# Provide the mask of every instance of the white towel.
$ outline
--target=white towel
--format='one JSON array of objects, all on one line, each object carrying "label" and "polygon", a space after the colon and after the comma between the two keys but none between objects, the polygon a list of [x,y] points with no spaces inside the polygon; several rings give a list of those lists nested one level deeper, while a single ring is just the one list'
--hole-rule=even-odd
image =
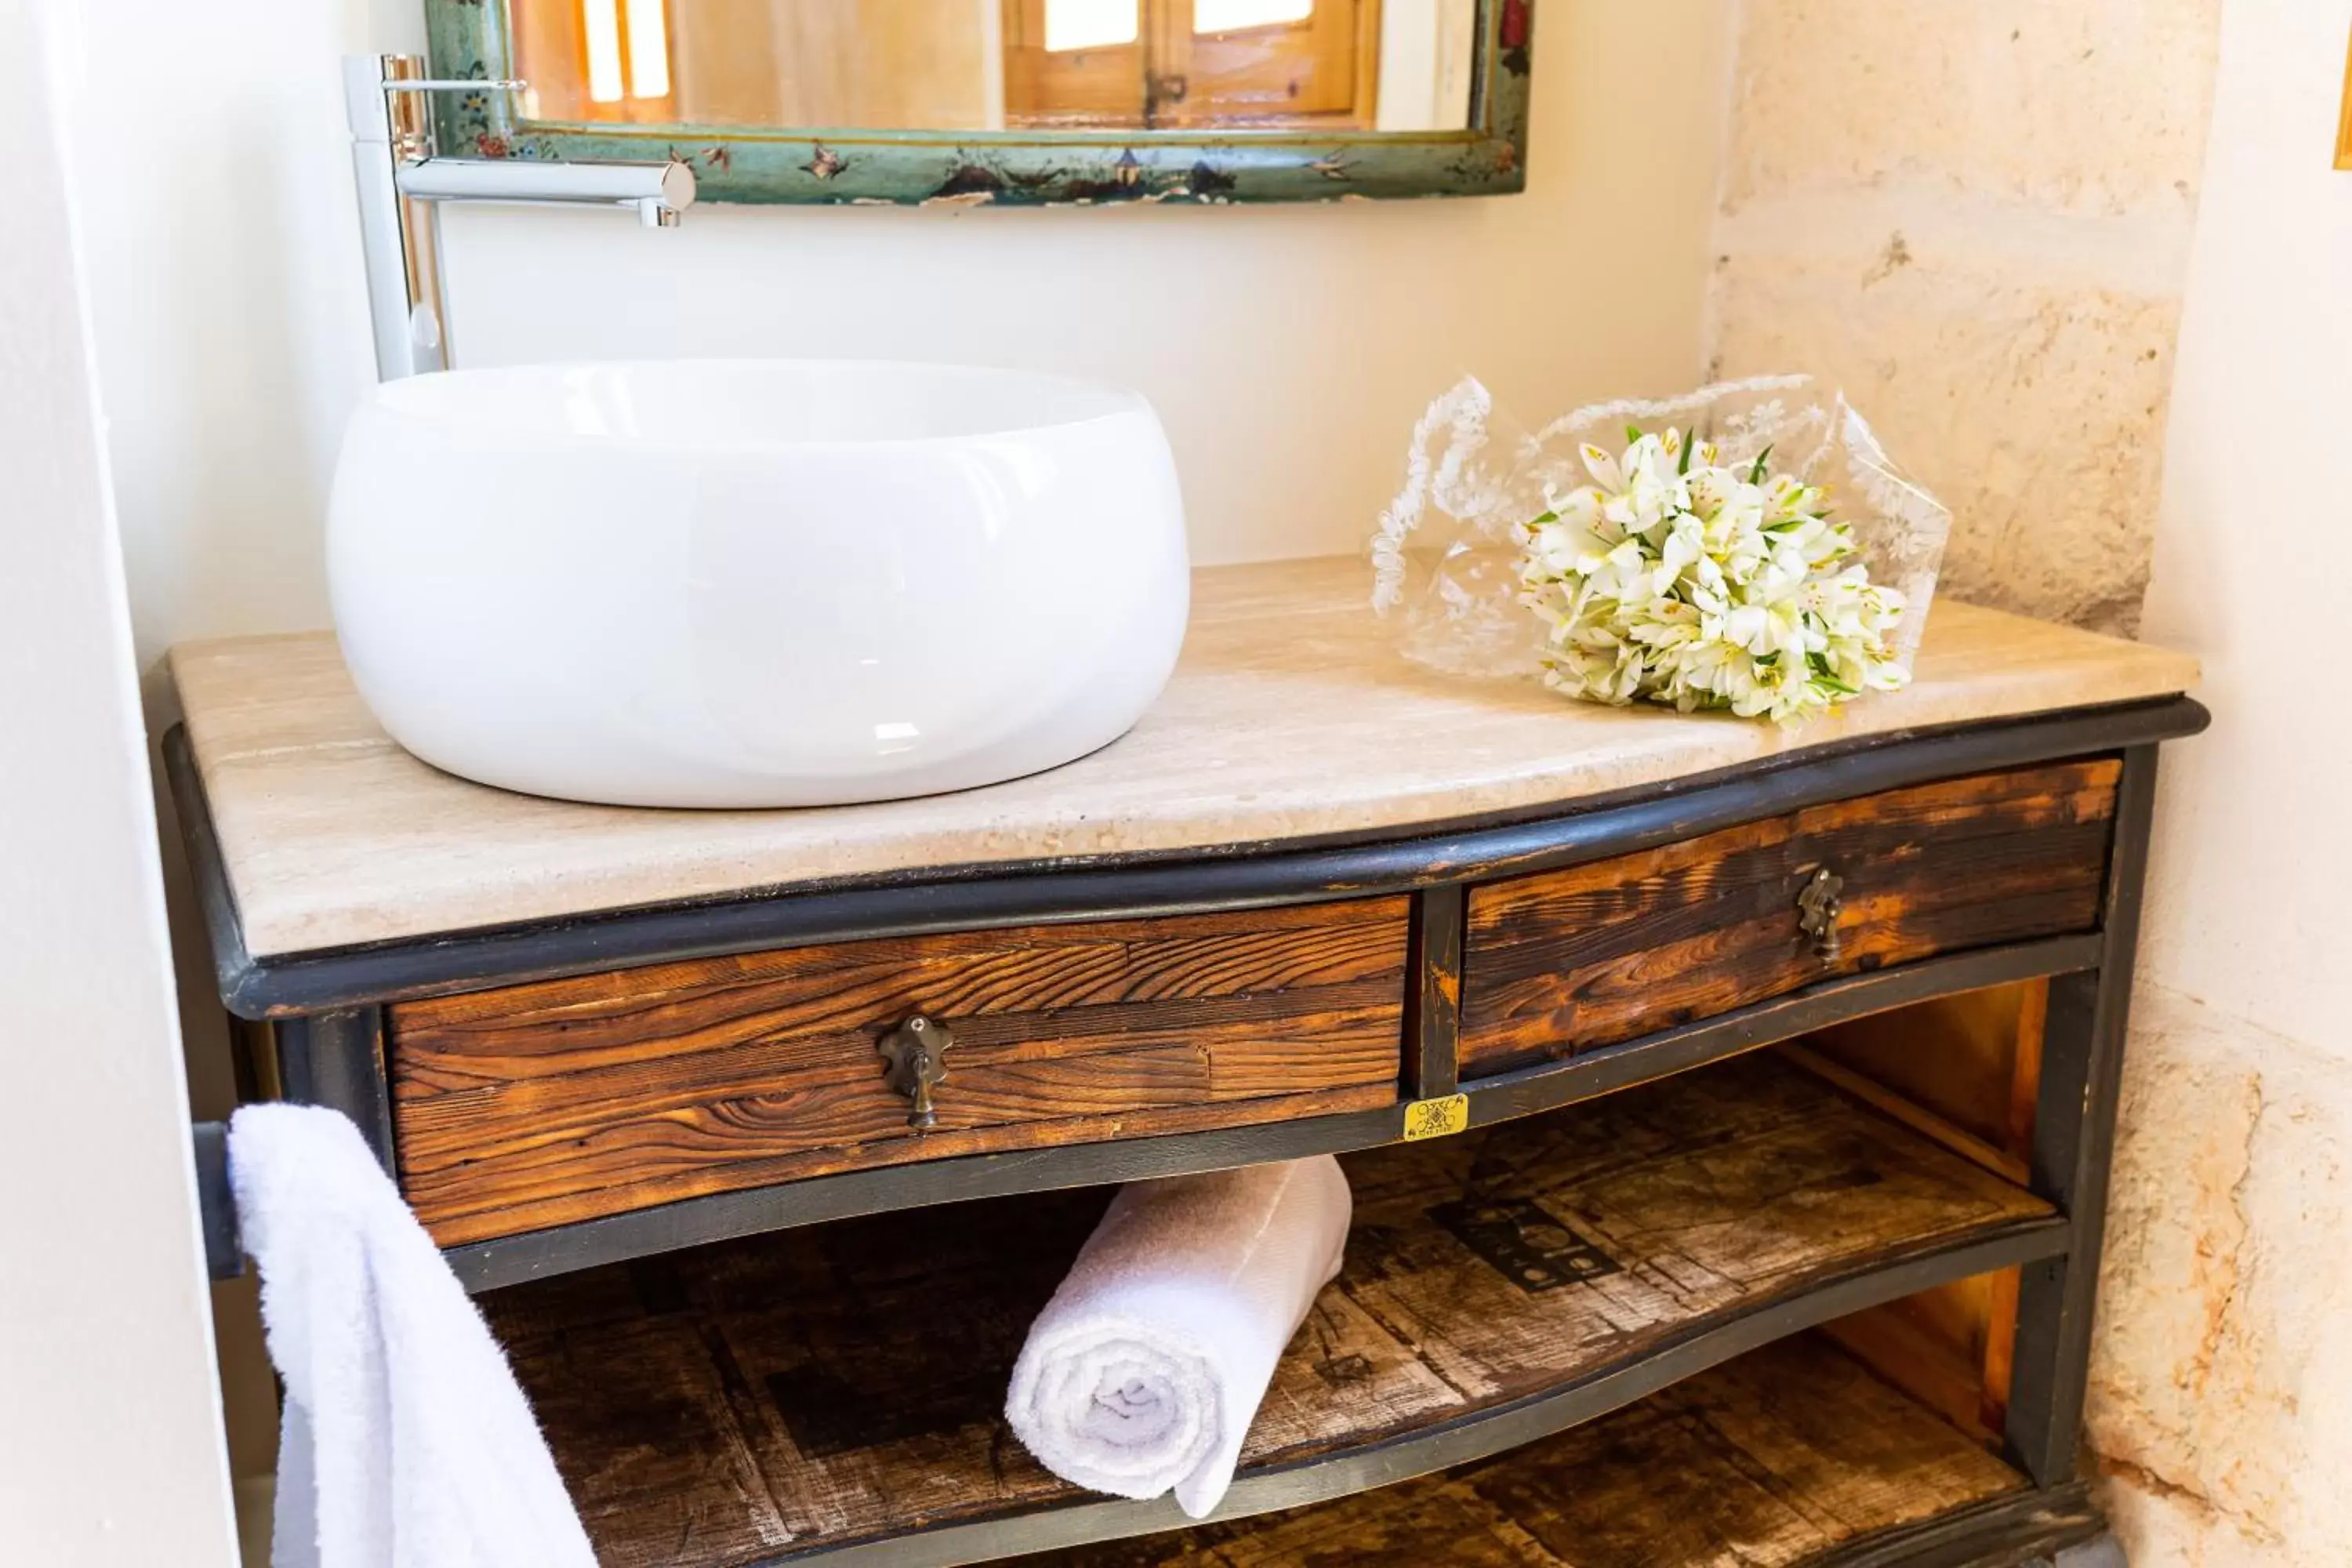
[{"label": "white towel", "polygon": [[525,1398],[480,1314],[350,1122],[339,1111],[264,1103],[237,1110],[229,1133],[230,1176],[244,1247],[258,1264],[268,1352],[286,1386],[272,1568],[594,1568],[594,1556]]},{"label": "white towel", "polygon": [[1150,1499],[1172,1490],[1181,1508],[1196,1520],[1213,1511],[1231,1484],[1244,1437],[1285,1347],[1342,1260],[1351,1209],[1351,1193],[1335,1159],[1318,1158],[1130,1184],[1121,1191],[1032,1330],[1013,1372],[1006,1415],[1015,1435],[1048,1470],[1076,1485],[1129,1499]]}]

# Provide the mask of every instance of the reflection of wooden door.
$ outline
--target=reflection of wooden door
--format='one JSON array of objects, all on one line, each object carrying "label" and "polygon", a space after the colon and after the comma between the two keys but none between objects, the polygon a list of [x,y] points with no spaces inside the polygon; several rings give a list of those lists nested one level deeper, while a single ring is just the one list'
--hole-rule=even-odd
[{"label": "reflection of wooden door", "polygon": [[1139,3],[1133,41],[1058,50],[1048,47],[1046,0],[1003,0],[1005,113],[1008,125],[1051,128],[1058,123],[1141,127],[1148,124],[1146,98],[1149,25]]},{"label": "reflection of wooden door", "polygon": [[[1157,129],[1302,123],[1341,128],[1370,128],[1377,116],[1380,0],[1270,0],[1256,5],[1228,0],[1134,0],[1132,41],[1056,50],[1048,47],[1048,8],[1057,0],[1004,0],[1007,122],[1014,125],[1103,124]],[[1279,19],[1202,32],[1224,20],[1246,21],[1253,10]]]},{"label": "reflection of wooden door", "polygon": [[[552,120],[831,128],[991,129],[999,125],[994,97],[1001,73],[994,38],[997,0],[509,0],[517,66],[537,92],[535,117]],[[656,58],[662,69],[650,73],[640,68]]]},{"label": "reflection of wooden door", "polygon": [[1163,94],[1156,123],[1192,126],[1304,120],[1351,128],[1371,126],[1376,113],[1380,0],[1312,0],[1312,4],[1256,8],[1306,14],[1294,19],[1214,32],[1202,31],[1200,23],[1215,21],[1220,7],[1192,0],[1160,0],[1170,65],[1162,78],[1176,77],[1179,90]]}]

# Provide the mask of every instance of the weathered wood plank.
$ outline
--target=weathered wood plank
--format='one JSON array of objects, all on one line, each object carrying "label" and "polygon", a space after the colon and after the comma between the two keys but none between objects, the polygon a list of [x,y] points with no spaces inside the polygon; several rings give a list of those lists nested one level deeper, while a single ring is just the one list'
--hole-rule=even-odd
[{"label": "weathered wood plank", "polygon": [[[2090,930],[2096,927],[2119,765],[2109,760],[1961,778],[1816,807],[1606,861],[1472,889],[1461,1013],[1464,1076],[1483,1076],[1573,1054],[1765,1000],[1821,980],[1991,944]],[[1838,957],[1825,959],[1800,929],[1799,893],[1823,866],[1843,879]]]},{"label": "weathered wood plank", "polygon": [[1438,1563],[1491,1568],[1791,1568],[1868,1535],[1913,1524],[2023,1488],[2023,1478],[1822,1342],[1808,1336],[1742,1357],[1606,1417],[1496,1459],[1325,1505],[1140,1540],[1014,1560],[1024,1568],[1416,1568]]},{"label": "weathered wood plank", "polygon": [[[627,971],[402,1005],[392,1009],[392,1064],[403,1188],[437,1240],[450,1246],[722,1191],[863,1166],[1373,1108],[1394,1100],[1401,1067],[1409,900],[1388,899],[1265,911],[832,944]],[[906,1102],[884,1085],[874,1045],[882,1033],[918,1010],[948,1022],[956,1037],[932,1131],[912,1133]]]},{"label": "weathered wood plank", "polygon": [[1990,1384],[1985,1368],[1989,1347],[1980,1341],[1990,1330],[2000,1300],[2015,1301],[2016,1269],[1956,1282],[1837,1320],[1823,1328],[1824,1334],[1885,1381],[1958,1428],[1990,1446],[1998,1446],[2006,1412],[2006,1386]]},{"label": "weathered wood plank", "polygon": [[2048,982],[2032,981],[1943,997],[1895,1012],[1869,1016],[1821,1030],[1805,1043],[1813,1053],[1878,1086],[1880,1089],[1969,1135],[2009,1163],[1992,1168],[2021,1170],[2031,1150],[2033,1107],[2039,1086],[2041,1045],[2048,1003]]},{"label": "weathered wood plank", "polygon": [[[2020,1184],[2026,1182],[2050,986],[2044,980],[1957,994],[1837,1026],[1780,1049],[1790,1059],[1979,1163]],[[1990,1439],[2004,1429],[2021,1275],[2011,1269],[1927,1291],[1841,1321],[1835,1331],[1844,1348],[1889,1381],[1960,1426]]]},{"label": "weathered wood plank", "polygon": [[[1517,1123],[1347,1157],[1358,1206],[1346,1269],[1319,1300],[1278,1370],[1244,1450],[1244,1469],[1297,1460],[1468,1417],[1643,1354],[1671,1338],[1868,1266],[2049,1215],[2048,1205],[1766,1053]],[[1001,1402],[1022,1339],[1108,1199],[1099,1188],[891,1215],[758,1237],[489,1293],[481,1300],[537,1408],[607,1568],[747,1563],[774,1555],[780,1531],[794,1552],[882,1539],[931,1523],[1003,1517],[1079,1497],[1030,1461],[1003,1426]]]},{"label": "weathered wood plank", "polygon": [[[1379,1109],[1396,1102],[1396,1087],[1391,1079],[1364,1086],[1110,1113],[1033,1118],[975,1130],[886,1137],[849,1148],[829,1145],[765,1157],[746,1152],[745,1145],[760,1129],[757,1100],[748,1110],[734,1101],[703,1109],[688,1119],[655,1118],[597,1142],[596,1170],[611,1172],[607,1186],[582,1192],[576,1185],[580,1165],[560,1148],[545,1156],[552,1193],[543,1197],[478,1195],[468,1211],[436,1215],[427,1226],[444,1247],[536,1230],[604,1214],[824,1174],[982,1153],[1002,1153],[1062,1145],[1202,1131]],[[535,1152],[524,1152],[508,1167],[518,1185],[538,1179]],[[887,1124],[895,1133],[906,1127],[903,1106]],[[711,1142],[727,1150],[723,1159],[711,1156]],[[718,1130],[706,1142],[705,1127]]]}]

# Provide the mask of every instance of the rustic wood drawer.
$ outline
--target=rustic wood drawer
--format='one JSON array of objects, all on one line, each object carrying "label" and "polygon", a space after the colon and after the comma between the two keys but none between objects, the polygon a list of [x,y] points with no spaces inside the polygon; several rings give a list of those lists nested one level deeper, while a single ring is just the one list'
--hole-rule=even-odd
[{"label": "rustic wood drawer", "polygon": [[[1605,1046],[1739,1008],[1827,979],[1977,947],[2093,930],[2098,922],[2120,763],[2103,760],[1959,778],[1806,809],[1640,853],[1474,888],[1468,895],[1461,1023],[1463,1076],[1486,1076]],[[1824,868],[1839,880],[1829,937],[1808,934],[1801,900]]]},{"label": "rustic wood drawer", "polygon": [[[412,1205],[443,1246],[493,1237],[732,1189],[857,1168],[971,1153],[1209,1129],[1380,1107],[1397,1099],[1410,903],[1396,898],[1270,910],[859,942],[685,963],[396,1005],[390,1009],[388,1049],[400,1176]],[[918,1011],[949,1024],[955,1037],[930,1130],[911,1129],[909,1101],[885,1085],[877,1039]]]}]

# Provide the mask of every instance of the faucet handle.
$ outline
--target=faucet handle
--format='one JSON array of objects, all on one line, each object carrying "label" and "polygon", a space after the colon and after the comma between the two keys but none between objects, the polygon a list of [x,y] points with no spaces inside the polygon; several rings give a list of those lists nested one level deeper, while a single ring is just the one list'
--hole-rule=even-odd
[{"label": "faucet handle", "polygon": [[407,92],[497,90],[519,92],[529,89],[529,81],[518,79],[386,79],[380,83],[385,92]]},{"label": "faucet handle", "polygon": [[373,65],[382,90],[388,93],[490,90],[514,92],[527,89],[529,82],[516,79],[436,79],[425,76],[426,61],[422,55],[387,54],[374,57],[362,56],[347,57],[347,70],[363,71]]},{"label": "faucet handle", "polygon": [[422,110],[412,95],[446,91],[520,92],[528,89],[528,81],[512,79],[436,79],[426,77],[425,58],[412,55],[351,55],[342,58],[346,107],[352,135],[360,142],[394,145],[402,157],[430,156],[430,142]]}]

